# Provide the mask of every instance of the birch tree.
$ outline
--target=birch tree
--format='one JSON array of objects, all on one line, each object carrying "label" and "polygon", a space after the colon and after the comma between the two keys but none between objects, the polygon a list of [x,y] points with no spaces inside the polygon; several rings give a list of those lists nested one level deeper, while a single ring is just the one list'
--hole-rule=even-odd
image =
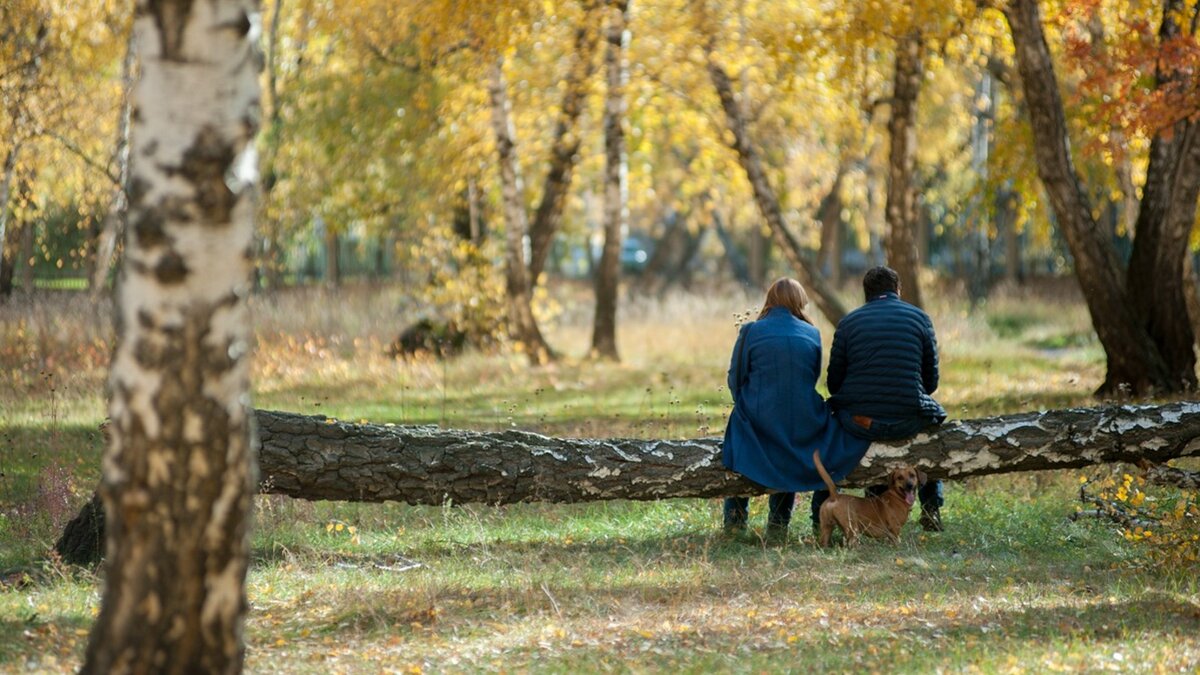
[{"label": "birch tree", "polygon": [[83,673],[239,673],[243,662],[242,625],[246,609],[247,529],[254,479],[251,439],[252,418],[247,402],[249,342],[245,299],[249,290],[256,169],[252,141],[258,125],[258,16],[256,0],[141,0],[136,7],[134,44],[142,60],[142,77],[133,90],[129,224],[118,298],[117,343],[110,376],[112,431],[104,456],[100,490],[107,516],[107,569],[101,609],[89,639]]}]

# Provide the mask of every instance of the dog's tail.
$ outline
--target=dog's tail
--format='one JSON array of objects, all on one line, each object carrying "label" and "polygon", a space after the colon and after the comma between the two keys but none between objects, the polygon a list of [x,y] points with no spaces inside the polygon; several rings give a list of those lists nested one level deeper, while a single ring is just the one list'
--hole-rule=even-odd
[{"label": "dog's tail", "polygon": [[819,450],[815,450],[813,454],[814,463],[817,470],[827,487],[832,497],[833,496],[837,496],[838,492],[834,483],[834,482],[821,462],[819,455]]}]

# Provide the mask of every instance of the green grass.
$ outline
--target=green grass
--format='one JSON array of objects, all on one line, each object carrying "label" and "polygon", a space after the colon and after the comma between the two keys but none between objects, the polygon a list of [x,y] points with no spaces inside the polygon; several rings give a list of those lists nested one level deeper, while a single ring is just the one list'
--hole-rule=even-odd
[{"label": "green grass", "polygon": [[[813,547],[803,498],[788,542],[770,543],[760,537],[766,500],[752,501],[752,531],[734,539],[721,534],[719,500],[443,508],[311,502],[259,496],[249,578],[248,670],[252,672],[520,672],[1037,671],[1194,671],[1200,663],[1200,596],[1195,569],[1152,566],[1143,549],[1103,522],[1072,522],[1078,472],[1059,472],[974,479],[949,485],[944,533],[926,534],[910,523],[898,546],[871,542],[852,550]],[[531,372],[518,356],[472,354],[451,363],[392,361],[383,352],[399,326],[380,306],[402,306],[392,292],[349,290],[334,300],[316,292],[256,302],[255,405],[359,420],[434,423],[485,429],[516,427],[564,435],[662,437],[720,434],[729,405],[723,382],[734,332],[731,316],[757,299],[718,294],[633,305],[619,336],[625,359],[619,365],[572,358]],[[77,667],[98,602],[98,576],[43,561],[64,517],[85,499],[98,474],[106,334],[71,324],[72,307],[0,317],[0,375],[10,373],[0,396],[0,570],[13,570],[0,585],[0,671],[66,672]],[[974,315],[957,299],[936,298],[932,310],[942,350],[943,384],[938,394],[953,417],[967,417],[1092,403],[1088,393],[1102,379],[1103,356],[1091,338],[1046,349],[1047,336],[1086,335],[1086,313],[1078,303],[1002,296]],[[583,311],[563,317],[549,337],[566,354],[585,354],[590,330]]]}]

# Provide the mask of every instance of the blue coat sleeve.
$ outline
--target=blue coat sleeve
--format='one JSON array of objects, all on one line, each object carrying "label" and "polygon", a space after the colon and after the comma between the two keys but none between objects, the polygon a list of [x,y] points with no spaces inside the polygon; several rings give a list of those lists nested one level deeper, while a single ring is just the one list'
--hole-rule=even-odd
[{"label": "blue coat sleeve", "polygon": [[837,394],[840,390],[845,378],[847,362],[846,355],[846,340],[843,330],[839,328],[835,330],[830,353],[830,359],[828,367],[826,385],[831,396]]},{"label": "blue coat sleeve", "polygon": [[939,361],[936,337],[932,323],[926,314],[925,319],[926,329],[923,337],[922,372],[922,381],[926,394],[932,394],[937,390],[939,383]]},{"label": "blue coat sleeve", "polygon": [[743,362],[748,360],[743,353],[750,323],[746,323],[741,328],[732,353],[730,366],[727,372],[727,384],[732,399],[736,402],[739,384],[748,374],[748,362]]}]

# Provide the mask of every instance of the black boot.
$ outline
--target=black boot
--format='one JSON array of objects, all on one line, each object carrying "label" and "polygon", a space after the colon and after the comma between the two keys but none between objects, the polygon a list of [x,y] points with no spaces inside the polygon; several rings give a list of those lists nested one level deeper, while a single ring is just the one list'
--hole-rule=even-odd
[{"label": "black boot", "polygon": [[919,519],[919,524],[924,531],[933,532],[940,532],[944,530],[943,522],[940,516],[940,509],[922,509],[921,515]]}]

